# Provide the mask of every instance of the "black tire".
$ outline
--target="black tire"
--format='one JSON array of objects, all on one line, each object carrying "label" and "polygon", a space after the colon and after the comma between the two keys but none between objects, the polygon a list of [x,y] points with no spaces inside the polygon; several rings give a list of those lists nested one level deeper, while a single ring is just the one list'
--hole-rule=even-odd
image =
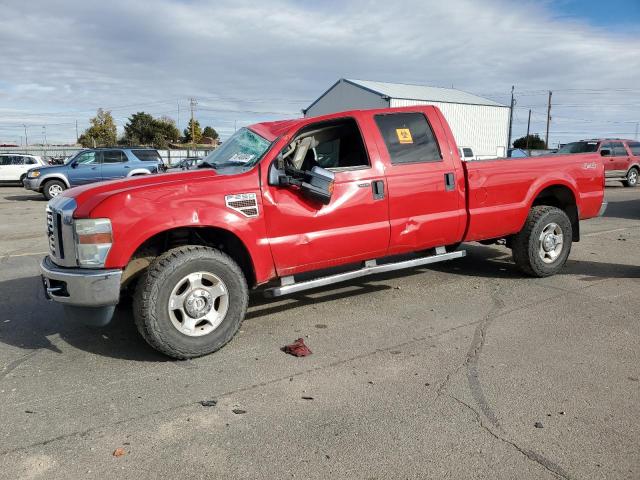
[{"label": "black tire", "polygon": [[63,181],[57,180],[47,180],[43,186],[42,192],[44,196],[47,200],[50,200],[58,194],[54,194],[51,190],[54,188],[59,187],[62,191],[66,190],[66,186]]},{"label": "black tire", "polygon": [[[245,315],[248,303],[248,289],[245,277],[237,264],[227,255],[216,249],[200,246],[182,246],[168,251],[156,258],[138,281],[133,301],[135,323],[141,335],[152,347],[168,356],[179,359],[193,358],[211,353],[221,348],[232,339],[240,327]],[[226,287],[228,298],[228,305],[225,317],[217,328],[204,336],[189,336],[176,329],[169,316],[169,300],[172,291],[185,276],[198,271],[209,272],[222,280]]]},{"label": "black tire", "polygon": [[628,172],[625,180],[622,182],[625,187],[630,187],[632,188],[637,186],[638,184],[639,179],[640,175],[638,168],[634,167],[632,167]]},{"label": "black tire", "polygon": [[[552,206],[534,206],[529,213],[528,217],[522,230],[514,236],[512,243],[512,252],[514,261],[521,271],[535,277],[547,277],[555,274],[563,268],[570,252],[572,243],[572,227],[570,219],[564,211]],[[540,238],[544,229],[553,223],[559,226],[562,232],[563,241],[561,249],[556,258],[547,263],[540,254],[541,244]]]}]

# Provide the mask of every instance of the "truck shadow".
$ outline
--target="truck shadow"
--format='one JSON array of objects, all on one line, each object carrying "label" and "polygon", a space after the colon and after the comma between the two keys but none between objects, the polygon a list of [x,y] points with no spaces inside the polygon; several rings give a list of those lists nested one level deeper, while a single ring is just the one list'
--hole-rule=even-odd
[{"label": "truck shadow", "polygon": [[610,202],[604,215],[605,218],[614,218],[636,220],[640,220],[640,198],[636,199],[623,201]]},{"label": "truck shadow", "polygon": [[[33,351],[43,349],[61,353],[67,345],[97,355],[141,362],[163,362],[171,360],[148,346],[138,333],[133,320],[130,302],[124,301],[110,324],[99,329],[73,323],[66,319],[62,307],[45,299],[39,277],[33,276],[0,282],[0,297],[2,301],[2,314],[0,318],[0,342],[20,349]],[[512,263],[510,252],[504,248],[475,245],[465,245],[467,256],[459,260],[403,271],[393,272],[317,289],[280,299],[263,299],[258,292],[252,293],[246,321],[255,321],[272,314],[294,310],[319,302],[326,302],[363,295],[376,294],[394,287],[379,282],[434,271],[457,275],[496,278],[526,279]],[[579,275],[581,280],[590,281],[600,278],[640,278],[640,266],[627,265],[588,261],[569,260],[566,267],[559,275]]]},{"label": "truck shadow", "polygon": [[[512,260],[511,251],[503,247],[477,245],[479,244],[464,244],[461,248],[467,251],[467,256],[453,262],[436,264],[431,266],[431,270],[454,273],[469,276],[474,276],[490,278],[520,278],[525,279],[530,278],[521,273]],[[581,280],[590,281],[597,279],[616,278],[627,278],[631,279],[640,278],[640,266],[581,260],[573,260],[570,256],[568,262],[557,276],[572,275],[582,276]]]},{"label": "truck shadow", "polygon": [[[144,341],[136,329],[131,311],[131,302],[126,300],[121,302],[112,321],[104,328],[94,328],[69,321],[60,305],[45,299],[39,275],[0,282],[0,293],[2,312],[0,316],[0,342],[15,347],[29,351],[44,349],[61,354],[68,346],[97,355],[140,362],[164,362],[173,360],[157,352]],[[271,300],[264,299],[256,292],[251,295],[250,310],[245,317],[246,321],[255,321],[274,313],[302,307],[318,301],[329,301],[377,292],[391,288],[385,285],[374,286],[362,282],[345,285],[351,287],[348,291],[332,292],[330,288],[314,290],[314,294],[326,293],[318,300],[302,294],[286,297],[286,304],[283,299]]]}]

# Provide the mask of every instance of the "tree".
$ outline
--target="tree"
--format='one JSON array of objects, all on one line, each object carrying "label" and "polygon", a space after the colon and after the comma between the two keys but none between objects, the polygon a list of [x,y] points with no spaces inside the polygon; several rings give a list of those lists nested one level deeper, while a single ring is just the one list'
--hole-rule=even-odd
[{"label": "tree", "polygon": [[209,137],[215,140],[218,139],[219,135],[215,129],[209,126],[205,126],[205,127],[202,132],[202,136],[205,137]]},{"label": "tree", "polygon": [[[198,143],[202,136],[202,131],[199,122],[196,120],[189,120],[188,126],[184,130],[184,143]],[[191,132],[192,128],[193,124],[194,138],[192,140]]]},{"label": "tree", "polygon": [[526,149],[524,148],[533,149],[546,149],[546,145],[543,139],[541,139],[537,133],[532,135],[524,136],[515,140],[513,143],[513,148],[519,148]]},{"label": "tree", "polygon": [[144,112],[138,112],[129,117],[128,122],[124,128],[124,132],[123,143],[131,145],[151,145],[161,148],[165,148],[169,142],[176,142],[179,136],[179,132],[172,119],[165,117],[158,119],[154,119],[152,115]]},{"label": "tree", "polygon": [[111,113],[101,108],[97,110],[97,115],[90,120],[91,126],[79,137],[78,142],[84,147],[98,147],[115,145],[117,138],[117,129]]}]

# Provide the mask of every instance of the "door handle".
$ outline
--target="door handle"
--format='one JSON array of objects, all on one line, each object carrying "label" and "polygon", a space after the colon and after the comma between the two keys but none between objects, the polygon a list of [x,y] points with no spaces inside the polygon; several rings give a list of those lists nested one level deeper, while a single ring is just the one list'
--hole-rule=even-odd
[{"label": "door handle", "polygon": [[373,200],[374,199],[375,200],[383,199],[385,195],[384,194],[384,181],[380,180],[372,181]]},{"label": "door handle", "polygon": [[447,191],[451,191],[455,190],[455,177],[454,173],[446,173],[444,174],[445,186],[445,190]]}]

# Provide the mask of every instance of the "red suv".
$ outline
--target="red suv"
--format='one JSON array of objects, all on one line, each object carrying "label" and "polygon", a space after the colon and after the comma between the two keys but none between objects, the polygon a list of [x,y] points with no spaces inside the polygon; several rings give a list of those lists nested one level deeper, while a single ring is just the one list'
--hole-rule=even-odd
[{"label": "red suv", "polygon": [[638,185],[640,170],[640,142],[635,140],[613,139],[594,139],[592,140],[584,140],[567,144],[561,147],[557,152],[561,154],[574,153],[599,152],[603,159],[606,178],[608,179],[621,181],[626,187],[634,187]]}]

